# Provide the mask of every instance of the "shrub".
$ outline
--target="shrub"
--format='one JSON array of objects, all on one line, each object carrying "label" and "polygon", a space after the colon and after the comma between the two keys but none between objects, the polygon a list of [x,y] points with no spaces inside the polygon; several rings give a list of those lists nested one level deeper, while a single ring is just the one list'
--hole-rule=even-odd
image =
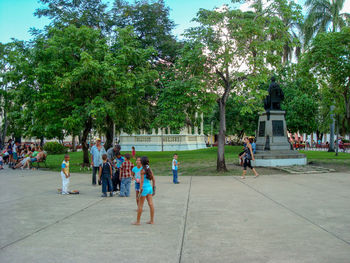
[{"label": "shrub", "polygon": [[49,154],[62,154],[67,153],[67,147],[57,142],[47,142],[44,146],[44,150]]}]

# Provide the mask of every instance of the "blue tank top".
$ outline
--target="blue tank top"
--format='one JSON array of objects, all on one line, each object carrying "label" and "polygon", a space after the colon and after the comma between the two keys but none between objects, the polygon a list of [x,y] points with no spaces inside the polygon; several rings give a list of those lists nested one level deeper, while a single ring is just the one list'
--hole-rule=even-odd
[{"label": "blue tank top", "polygon": [[[143,189],[147,189],[145,188],[149,189],[147,188],[152,188],[151,184],[151,180],[147,179],[146,174],[144,174]],[[146,167],[149,169],[149,166]],[[145,169],[144,171],[146,172]]]}]

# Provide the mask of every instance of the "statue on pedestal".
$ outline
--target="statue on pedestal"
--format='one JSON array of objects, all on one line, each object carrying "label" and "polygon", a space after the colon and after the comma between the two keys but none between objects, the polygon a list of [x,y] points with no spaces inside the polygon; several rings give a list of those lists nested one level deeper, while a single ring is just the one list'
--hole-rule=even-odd
[{"label": "statue on pedestal", "polygon": [[265,98],[264,103],[264,107],[266,111],[275,110],[282,110],[281,107],[281,103],[284,99],[284,94],[282,90],[279,85],[274,81],[276,81],[275,77],[272,77],[271,80],[268,90],[269,95]]}]

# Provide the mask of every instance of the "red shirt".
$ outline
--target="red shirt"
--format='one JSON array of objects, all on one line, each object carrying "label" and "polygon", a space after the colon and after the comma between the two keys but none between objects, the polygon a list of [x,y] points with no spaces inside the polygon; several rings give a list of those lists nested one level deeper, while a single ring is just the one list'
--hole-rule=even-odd
[{"label": "red shirt", "polygon": [[132,176],[132,170],[134,166],[135,165],[128,160],[126,160],[126,161],[122,163],[121,170],[121,172],[120,177],[123,178],[128,178]]}]

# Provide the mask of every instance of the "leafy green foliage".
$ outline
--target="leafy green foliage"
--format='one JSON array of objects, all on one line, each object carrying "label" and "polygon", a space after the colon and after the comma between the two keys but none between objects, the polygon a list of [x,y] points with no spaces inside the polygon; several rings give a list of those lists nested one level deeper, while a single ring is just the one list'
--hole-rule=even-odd
[{"label": "leafy green foliage", "polygon": [[305,57],[305,60],[308,66],[317,77],[325,103],[329,105],[335,104],[336,108],[336,115],[345,116],[345,120],[350,124],[350,84],[349,80],[350,72],[350,27],[344,27],[340,32],[324,33],[317,35],[313,41],[311,48],[307,53]]},{"label": "leafy green foliage", "polygon": [[74,25],[77,27],[85,26],[100,30],[106,33],[111,29],[111,20],[108,12],[107,11],[107,5],[100,0],[39,0],[44,6],[44,7],[37,9],[34,14],[39,17],[45,16],[52,20],[54,26],[59,27],[65,27],[70,25]]},{"label": "leafy green foliage", "polygon": [[290,65],[286,67],[280,72],[279,77],[284,94],[284,100],[281,108],[286,111],[286,115],[287,129],[291,132],[311,133],[319,128],[318,118],[320,110],[320,103],[321,95],[319,91],[315,77],[309,72],[303,63],[300,63],[296,65]]},{"label": "leafy green foliage", "polygon": [[[215,102],[215,96],[207,90],[207,85],[202,81],[201,74],[204,74],[201,64],[205,63],[206,59],[201,52],[200,48],[192,43],[186,43],[181,51],[177,60],[174,65],[170,66],[160,80],[161,86],[157,100],[155,124],[159,127],[170,127],[178,130],[187,124],[199,125],[199,119],[195,119],[195,113],[207,112]],[[198,67],[187,67],[193,63],[197,63]]]},{"label": "leafy green foliage", "polygon": [[[261,84],[267,81],[272,72],[280,69],[282,60],[279,54],[283,54],[283,48],[289,37],[288,27],[281,18],[280,14],[276,13],[271,9],[266,10],[258,9],[254,12],[243,12],[237,9],[230,9],[226,6],[218,10],[207,10],[201,9],[194,20],[200,25],[188,30],[186,36],[198,46],[205,61],[201,66],[199,77],[207,85],[207,89],[216,94],[218,103],[220,124],[219,125],[217,170],[226,171],[224,152],[224,145],[226,129],[226,104],[231,92],[241,96],[241,101],[245,102],[239,112],[253,112],[257,101],[261,101],[267,92],[257,89]],[[291,20],[295,20],[294,16],[301,10],[294,10],[294,6],[285,5],[285,18],[289,14]],[[192,66],[198,69],[198,63],[189,64],[189,68]],[[275,1],[281,4],[284,1]]]},{"label": "leafy green foliage", "polygon": [[345,2],[345,0],[308,0],[304,3],[308,9],[308,13],[305,22],[304,28],[305,40],[305,44],[308,44],[313,37],[318,34],[329,31],[335,32],[346,26],[348,22],[350,17],[350,13],[341,13]]},{"label": "leafy green foliage", "polygon": [[67,153],[68,148],[61,144],[57,142],[46,142],[44,146],[44,150],[49,154],[62,154]]},{"label": "leafy green foliage", "polygon": [[153,47],[157,52],[157,57],[163,60],[174,62],[177,55],[177,51],[180,47],[180,45],[176,40],[171,31],[175,28],[175,24],[169,17],[169,9],[165,4],[163,0],[151,1],[137,0],[131,5],[128,1],[120,0],[115,0],[111,13],[114,25],[120,28],[124,28],[128,26],[133,26],[135,33],[143,48]]}]

